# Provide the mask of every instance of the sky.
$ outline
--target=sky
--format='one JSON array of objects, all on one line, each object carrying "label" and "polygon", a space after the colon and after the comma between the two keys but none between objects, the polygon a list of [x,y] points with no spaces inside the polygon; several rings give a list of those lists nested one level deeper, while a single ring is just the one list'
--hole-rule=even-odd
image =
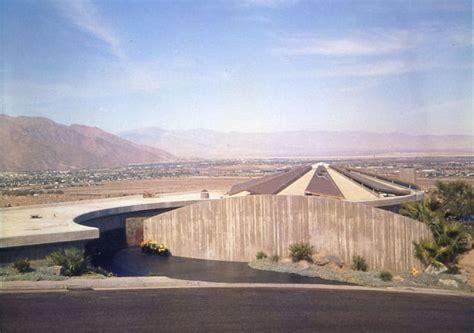
[{"label": "sky", "polygon": [[304,1],[292,0],[136,1],[130,0],[84,1],[2,0],[0,6],[0,113],[9,115],[42,116],[64,124],[77,123],[99,127],[115,133],[132,129],[152,126],[180,130],[199,128],[223,131],[262,132],[304,130],[366,131],[385,133],[397,132],[415,134],[474,134],[472,89],[473,41],[471,1],[443,0],[395,1]]}]

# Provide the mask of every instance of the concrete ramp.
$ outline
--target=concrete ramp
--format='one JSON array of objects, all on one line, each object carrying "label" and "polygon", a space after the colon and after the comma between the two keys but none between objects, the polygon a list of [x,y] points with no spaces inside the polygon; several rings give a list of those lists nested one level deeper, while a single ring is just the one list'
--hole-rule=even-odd
[{"label": "concrete ramp", "polygon": [[220,200],[201,202],[144,220],[144,239],[151,239],[166,243],[174,255],[193,258],[243,262],[253,260],[257,252],[263,250],[269,255],[277,254],[281,257],[288,257],[288,246],[294,242],[306,241],[312,244],[316,250],[339,256],[349,264],[353,255],[361,255],[367,260],[370,269],[379,270],[404,271],[422,267],[420,262],[413,256],[413,242],[425,238],[431,238],[431,233],[425,224],[403,216],[361,204],[318,197],[302,196],[283,196],[263,195],[226,198]]}]

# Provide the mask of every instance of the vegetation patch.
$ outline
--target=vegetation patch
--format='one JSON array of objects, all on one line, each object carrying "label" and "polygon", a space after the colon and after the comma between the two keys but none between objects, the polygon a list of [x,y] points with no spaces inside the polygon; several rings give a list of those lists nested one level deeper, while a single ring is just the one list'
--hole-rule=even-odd
[{"label": "vegetation patch", "polygon": [[382,281],[387,281],[385,282],[392,281],[393,277],[393,276],[390,272],[386,271],[382,271],[384,272],[380,272],[379,276]]},{"label": "vegetation patch", "polygon": [[436,191],[428,198],[421,202],[412,202],[403,204],[400,210],[400,214],[420,221],[428,225],[432,233],[433,239],[425,239],[414,243],[415,254],[426,266],[455,274],[459,271],[458,263],[460,255],[472,249],[472,232],[471,228],[463,223],[465,217],[474,213],[474,194],[471,186],[458,180],[457,182],[447,183],[438,182]]},{"label": "vegetation patch", "polygon": [[34,281],[40,281],[44,280],[53,281],[58,281],[67,279],[67,277],[59,275],[55,275],[52,267],[39,267],[35,269],[31,268],[28,272],[24,273],[20,273],[12,266],[4,267],[0,268],[0,281],[15,281],[19,280]]},{"label": "vegetation patch", "polygon": [[79,276],[89,271],[89,260],[85,257],[84,253],[76,248],[68,248],[66,249],[52,252],[47,258],[48,266],[62,266],[64,269],[64,275],[69,276]]},{"label": "vegetation patch", "polygon": [[303,260],[305,260],[309,262],[313,262],[312,254],[313,250],[313,246],[312,246],[308,243],[304,242],[300,242],[294,243],[289,246],[289,249],[290,257],[294,263]]},{"label": "vegetation patch", "polygon": [[365,259],[361,256],[357,255],[358,256],[353,256],[352,260],[352,264],[351,268],[354,270],[358,271],[362,271],[366,272],[368,269],[368,265]]},{"label": "vegetation patch", "polygon": [[30,271],[31,269],[30,265],[30,261],[27,259],[17,259],[13,264],[13,268],[19,273],[26,273]]},{"label": "vegetation patch", "polygon": [[90,264],[88,258],[79,250],[75,248],[69,248],[62,250],[52,252],[47,258],[47,263],[35,262],[32,264],[26,259],[21,259],[16,261],[11,265],[0,268],[0,281],[14,281],[18,280],[37,281],[45,280],[54,281],[64,280],[70,277],[95,278],[104,278],[113,276],[113,274],[100,267],[95,267]]},{"label": "vegetation patch", "polygon": [[278,255],[272,255],[270,258],[271,261],[274,262],[279,262],[280,258]]},{"label": "vegetation patch", "polygon": [[258,260],[249,263],[250,267],[255,269],[278,272],[296,274],[309,277],[317,277],[322,279],[343,282],[356,285],[376,287],[403,287],[424,288],[443,289],[460,290],[470,292],[474,291],[472,287],[466,284],[462,276],[443,273],[437,275],[420,272],[416,270],[412,272],[402,272],[392,276],[392,280],[388,280],[390,272],[366,271],[360,271],[348,269],[333,269],[327,266],[319,266],[311,263],[308,268],[301,268],[298,264],[288,260],[281,260],[278,262],[272,262],[269,258]]},{"label": "vegetation patch", "polygon": [[262,259],[267,258],[267,254],[265,252],[261,251],[259,251],[258,253],[257,251],[256,258],[258,260]]}]

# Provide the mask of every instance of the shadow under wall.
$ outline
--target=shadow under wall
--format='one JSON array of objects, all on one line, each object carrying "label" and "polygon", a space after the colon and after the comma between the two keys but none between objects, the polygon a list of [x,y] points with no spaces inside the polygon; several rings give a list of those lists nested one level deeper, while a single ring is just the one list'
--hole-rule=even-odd
[{"label": "shadow under wall", "polygon": [[377,207],[377,208],[394,213],[398,214],[401,207],[401,205],[400,204],[396,204],[394,205],[385,206]]},{"label": "shadow under wall", "polygon": [[88,240],[82,241],[76,241],[64,242],[48,244],[41,244],[35,245],[23,246],[4,248],[0,249],[0,266],[8,265],[20,259],[27,259],[33,262],[39,262],[43,260],[51,253],[55,251],[62,250],[73,247],[78,249],[83,250],[87,241]]},{"label": "shadow under wall", "polygon": [[98,228],[100,234],[98,239],[91,240],[86,243],[84,247],[85,253],[93,258],[99,256],[110,256],[122,249],[132,246],[136,246],[143,238],[143,221],[149,217],[159,215],[177,208],[162,208],[151,210],[119,214],[89,219],[81,222],[78,224]]}]

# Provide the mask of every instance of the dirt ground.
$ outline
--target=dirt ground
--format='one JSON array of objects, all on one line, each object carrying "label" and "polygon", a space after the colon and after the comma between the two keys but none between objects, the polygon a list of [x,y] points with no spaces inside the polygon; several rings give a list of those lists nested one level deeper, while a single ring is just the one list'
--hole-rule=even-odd
[{"label": "dirt ground", "polygon": [[123,196],[130,195],[140,195],[146,192],[155,194],[181,192],[199,191],[204,189],[212,191],[228,191],[232,185],[241,182],[245,181],[249,178],[231,177],[178,177],[174,178],[152,179],[143,180],[123,181],[106,182],[99,186],[72,187],[62,189],[65,194],[41,194],[33,196],[0,196],[0,207],[19,206],[83,200]]},{"label": "dirt ground", "polygon": [[468,278],[468,283],[472,286],[474,286],[474,250],[472,250],[464,254],[459,262],[460,266],[466,271],[466,274]]},{"label": "dirt ground", "polygon": [[474,180],[471,176],[471,178],[459,178],[453,177],[449,178],[435,178],[437,179],[429,178],[418,178],[416,184],[425,190],[432,190],[436,188],[436,183],[439,181],[445,182],[462,181],[474,186]]}]

